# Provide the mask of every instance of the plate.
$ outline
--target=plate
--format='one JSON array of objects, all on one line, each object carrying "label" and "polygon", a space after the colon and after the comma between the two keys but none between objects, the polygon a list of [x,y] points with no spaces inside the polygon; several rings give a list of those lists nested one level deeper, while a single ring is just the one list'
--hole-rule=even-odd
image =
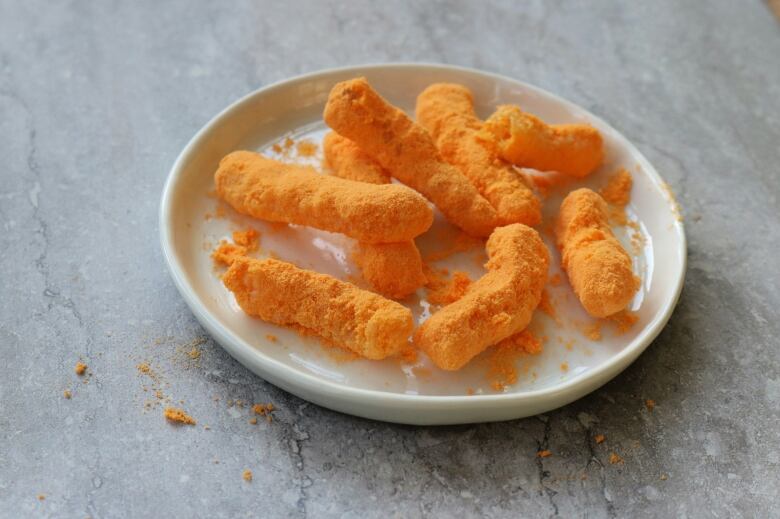
[{"label": "plate", "polygon": [[[547,412],[588,394],[622,371],[643,352],[670,318],[682,288],[686,266],[686,246],[683,226],[671,191],[647,159],[619,132],[589,112],[548,92],[516,80],[471,69],[429,64],[384,64],[332,69],[304,75],[257,90],[225,109],[194,136],[178,157],[165,184],[160,209],[160,232],[163,252],[176,286],[200,323],[233,357],[262,378],[306,400],[337,411],[378,420],[411,424],[448,424],[506,420]],[[262,233],[260,255],[269,255],[360,284],[360,275],[349,255],[353,242],[347,237],[302,227],[269,224],[240,216],[214,198],[213,175],[222,156],[237,149],[259,150],[288,160],[319,165],[319,156],[301,142],[317,144],[326,130],[321,114],[330,89],[336,82],[362,75],[389,101],[412,114],[416,97],[431,82],[456,82],[471,88],[479,116],[487,117],[497,104],[516,104],[552,123],[583,122],[597,127],[605,138],[606,164],[584,182],[571,185],[599,188],[619,166],[631,171],[634,181],[631,201],[625,212],[633,226],[616,228],[616,234],[633,254],[635,271],[641,275],[643,285],[630,307],[639,320],[623,332],[611,324],[597,325],[581,308],[566,281],[547,288],[556,308],[553,316],[537,310],[530,328],[544,341],[543,353],[516,360],[517,381],[506,384],[495,380],[490,350],[456,373],[438,371],[422,353],[413,363],[396,360],[374,361],[352,359],[336,349],[321,346],[317,340],[245,315],[222,284],[209,252],[234,230],[252,227]],[[448,257],[431,266],[466,271],[473,280],[481,275],[484,252],[480,246]],[[451,233],[449,225],[439,215],[432,230],[417,241],[424,256],[434,254]],[[418,323],[433,311],[422,290],[405,302],[413,311]],[[543,224],[541,228],[552,255],[551,276],[558,272],[558,255]],[[560,198],[552,194],[545,202],[546,221],[556,213]]]}]

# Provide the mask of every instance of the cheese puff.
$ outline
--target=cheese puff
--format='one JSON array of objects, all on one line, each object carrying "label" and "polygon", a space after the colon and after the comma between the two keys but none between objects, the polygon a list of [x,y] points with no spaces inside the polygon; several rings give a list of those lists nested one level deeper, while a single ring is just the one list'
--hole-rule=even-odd
[{"label": "cheese puff", "polygon": [[254,152],[236,151],[223,158],[215,175],[217,194],[240,213],[265,220],[305,225],[333,232],[339,232],[365,242],[374,243],[407,241],[424,232],[431,226],[433,219],[432,211],[425,199],[411,189],[398,185],[375,185],[318,174],[311,168],[277,162]]},{"label": "cheese puff", "polygon": [[471,91],[463,85],[439,83],[427,87],[417,98],[416,113],[417,121],[430,132],[445,160],[459,169],[494,207],[502,224],[521,223],[534,226],[541,222],[541,210],[539,201],[520,175],[508,164],[497,157],[495,147],[477,138],[483,124],[475,114]]},{"label": "cheese puff", "polygon": [[555,171],[570,176],[581,178],[588,175],[601,165],[604,157],[603,140],[597,129],[585,124],[565,124],[549,125],[540,119],[522,111],[518,106],[502,105],[485,122],[482,137],[494,141],[502,158],[518,166],[532,168],[543,171]]},{"label": "cheese puff", "polygon": [[338,133],[354,142],[394,177],[421,193],[435,204],[448,220],[471,235],[480,237],[489,235],[498,222],[495,209],[478,192],[462,173],[444,161],[427,131],[412,121],[404,112],[388,103],[370,86],[364,77],[337,83],[331,90],[324,112],[325,122]]},{"label": "cheese puff", "polygon": [[332,171],[335,176],[351,180],[377,184],[390,184],[391,176],[378,164],[352,141],[332,131],[324,136],[323,147],[326,164]]},{"label": "cheese puff", "polygon": [[562,253],[562,267],[566,272],[572,287],[586,311],[593,317],[601,318],[609,316],[625,308],[633,298],[640,285],[640,279],[633,274],[631,258],[613,234],[608,222],[608,207],[602,197],[589,189],[583,188],[571,192],[562,202],[555,230],[558,245]]},{"label": "cheese puff", "polygon": [[549,262],[549,253],[536,230],[521,224],[514,224],[495,229],[485,244],[489,259],[485,266],[489,271],[470,286],[463,297],[434,314],[417,329],[414,338],[415,343],[425,352],[438,367],[445,370],[458,370],[486,348],[522,330],[529,324],[534,310],[539,304],[546,281]]},{"label": "cheese puff", "polygon": [[272,259],[259,260],[242,257],[236,259],[222,278],[224,284],[234,294],[239,305],[247,314],[281,325],[299,325],[368,359],[378,360],[397,354],[408,347],[408,338],[413,328],[412,312],[400,304],[327,275],[301,269],[289,263]]}]

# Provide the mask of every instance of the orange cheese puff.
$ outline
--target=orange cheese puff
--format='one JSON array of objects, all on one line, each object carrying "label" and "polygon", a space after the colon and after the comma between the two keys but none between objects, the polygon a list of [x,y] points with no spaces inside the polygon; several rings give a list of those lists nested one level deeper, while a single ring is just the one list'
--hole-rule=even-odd
[{"label": "orange cheese puff", "polygon": [[588,313],[593,317],[602,318],[613,314],[625,308],[632,299],[639,287],[641,281],[633,274],[631,258],[613,234],[608,223],[608,210],[606,202],[597,193],[585,188],[572,191],[562,202],[555,231],[558,245],[562,253],[562,265],[577,296]]},{"label": "orange cheese puff", "polygon": [[377,360],[396,354],[408,346],[407,340],[413,329],[412,315],[410,310],[397,303],[327,275],[297,268],[292,264],[272,259],[259,260],[248,258],[237,258],[222,279],[226,287],[233,292],[239,305],[246,313],[270,322],[283,325],[299,325],[366,358]]},{"label": "orange cheese puff", "polygon": [[477,138],[483,123],[475,115],[472,94],[468,88],[455,84],[440,83],[429,86],[417,98],[416,113],[417,121],[431,133],[443,158],[462,172],[495,209],[502,224],[521,223],[534,226],[541,222],[541,210],[539,201],[518,173],[508,164],[498,158],[492,147]]},{"label": "orange cheese puff", "polygon": [[530,321],[534,310],[539,303],[547,277],[549,254],[538,233],[533,229],[522,224],[512,224],[495,230],[488,239],[486,247],[489,259],[485,266],[489,271],[470,286],[463,297],[434,314],[417,329],[414,338],[415,342],[432,360],[438,367],[447,370],[458,370],[486,348],[524,329]]},{"label": "orange cheese puff", "polygon": [[443,160],[432,139],[425,129],[416,124],[401,110],[391,105],[372,89],[364,77],[338,83],[332,88],[324,113],[325,122],[333,129],[354,142],[394,177],[421,193],[435,204],[451,222],[473,236],[487,236],[497,224],[497,216],[495,210],[477,191],[463,174]]},{"label": "orange cheese puff", "polygon": [[223,158],[215,175],[217,194],[240,213],[265,220],[306,225],[333,232],[339,232],[365,242],[374,243],[407,241],[424,232],[431,226],[433,219],[432,211],[425,199],[410,189],[396,184],[376,185],[352,181],[316,173],[312,168],[281,163],[253,152],[236,151]]},{"label": "orange cheese puff", "polygon": [[574,177],[585,177],[601,165],[604,155],[602,138],[597,129],[585,124],[571,124],[549,125],[533,115],[523,112],[518,106],[502,105],[484,124],[485,131],[482,135],[492,139],[496,144],[502,158],[518,166],[532,168],[544,171],[555,171]]},{"label": "orange cheese puff", "polygon": [[332,170],[334,175],[346,179],[376,184],[389,184],[391,180],[390,174],[365,153],[352,141],[334,132],[328,132],[323,141],[324,156],[328,167]]},{"label": "orange cheese puff", "polygon": [[359,242],[354,259],[362,271],[364,277],[373,290],[393,299],[401,299],[413,293],[426,283],[427,279],[422,270],[422,260],[414,241],[396,243],[378,244],[370,244]]}]

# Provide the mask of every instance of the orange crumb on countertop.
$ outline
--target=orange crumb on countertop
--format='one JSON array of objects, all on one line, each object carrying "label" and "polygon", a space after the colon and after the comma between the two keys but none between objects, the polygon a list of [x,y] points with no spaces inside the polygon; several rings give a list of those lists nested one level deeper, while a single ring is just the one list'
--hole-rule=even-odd
[{"label": "orange crumb on countertop", "polygon": [[625,308],[633,298],[639,287],[641,281],[633,272],[631,258],[614,235],[608,223],[607,204],[597,193],[582,187],[568,194],[561,205],[556,226],[557,243],[562,255],[561,263],[568,276],[572,288],[585,309],[592,317],[607,317]]},{"label": "orange crumb on countertop", "polygon": [[64,390],[63,393],[64,398],[66,399],[70,399],[72,398],[72,394],[70,390]]},{"label": "orange crumb on countertop", "polygon": [[478,138],[483,123],[475,113],[472,92],[463,85],[448,83],[437,83],[429,86],[418,96],[416,106],[416,120],[430,132],[443,158],[462,172],[476,189],[495,209],[501,224],[522,223],[530,226],[537,225],[541,220],[540,203],[523,178],[511,166],[500,159],[494,146]]},{"label": "orange crumb on countertop", "polygon": [[167,420],[173,423],[188,425],[196,425],[196,421],[184,411],[181,409],[171,407],[167,407],[164,411],[164,415]]},{"label": "orange crumb on countertop", "polygon": [[609,463],[615,465],[613,464],[623,463],[623,458],[617,454],[613,452],[609,454]]},{"label": "orange crumb on countertop", "polygon": [[[428,132],[412,120],[400,109],[391,105],[373,89],[365,77],[339,82],[331,90],[323,115],[325,122],[338,133],[354,142],[394,177],[423,195],[436,205],[449,221],[474,236],[488,236],[499,222],[496,211],[457,168],[445,162]],[[397,239],[384,241],[402,241]]]},{"label": "orange crumb on countertop", "polygon": [[605,440],[605,435],[601,434],[598,434],[594,436],[594,441],[597,443],[595,444],[600,444],[604,442]]},{"label": "orange crumb on countertop", "polygon": [[431,359],[439,367],[446,370],[458,370],[490,345],[495,344],[525,328],[528,324],[539,301],[546,281],[549,262],[549,253],[536,230],[521,224],[514,224],[497,228],[487,241],[486,248],[489,259],[486,265],[487,273],[471,285],[462,298],[444,307],[425,321],[415,332],[414,341]]},{"label": "orange crumb on countertop", "polygon": [[546,450],[541,450],[536,453],[537,457],[542,458],[546,458],[551,456],[552,454],[553,453],[549,450],[545,449]]},{"label": "orange crumb on countertop", "polygon": [[428,269],[425,274],[428,279],[427,290],[427,298],[430,303],[440,305],[448,305],[462,298],[472,283],[472,281],[466,272],[458,271],[453,272],[450,280],[446,280],[442,277],[433,269]]},{"label": "orange crumb on countertop", "polygon": [[269,423],[273,420],[272,413],[275,409],[274,405],[270,403],[264,404],[255,404],[252,406],[252,410],[255,414],[260,416],[264,416]]},{"label": "orange crumb on countertop", "polygon": [[482,137],[495,143],[502,158],[518,166],[532,168],[542,171],[555,171],[575,177],[585,177],[600,166],[604,157],[603,140],[598,130],[590,125],[582,124],[557,124],[549,125],[537,117],[522,111],[518,106],[502,105],[485,122]]},{"label": "orange crumb on countertop", "polygon": [[245,471],[244,469],[242,476],[243,480],[247,482],[251,482],[253,478],[253,475],[251,470],[247,469]]},{"label": "orange crumb on countertop", "polygon": [[610,177],[606,185],[600,190],[600,194],[606,202],[619,207],[624,207],[629,203],[633,182],[631,174],[625,168],[621,168]]},{"label": "orange crumb on countertop", "polygon": [[654,400],[650,399],[646,399],[645,402],[646,407],[651,413],[654,409],[656,404]]},{"label": "orange crumb on countertop", "polygon": [[79,376],[83,376],[85,373],[87,369],[87,365],[79,361],[80,362],[77,362],[74,369],[75,373]]}]

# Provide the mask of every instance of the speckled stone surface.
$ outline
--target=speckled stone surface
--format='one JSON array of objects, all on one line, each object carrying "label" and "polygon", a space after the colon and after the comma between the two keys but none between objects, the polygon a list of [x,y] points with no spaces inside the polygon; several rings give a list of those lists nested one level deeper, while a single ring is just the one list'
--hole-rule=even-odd
[{"label": "speckled stone surface", "polygon": [[[761,1],[661,2],[281,2],[121,2],[0,2],[0,363],[0,516],[5,517],[492,517],[770,517],[780,501],[780,274],[780,26]],[[434,428],[396,426],[339,415],[292,397],[252,375],[206,336],[171,283],[158,246],[157,207],[165,177],[178,152],[200,127],[226,105],[250,91],[289,76],[331,66],[386,61],[431,61],[471,66],[519,78],[573,100],[606,119],[637,144],[674,188],[684,210],[689,240],[689,271],[681,302],[665,331],[632,367],[596,393],[547,415],[505,423]],[[199,419],[198,427],[174,427],[163,421],[160,407],[144,408],[157,384],[136,370],[141,361],[149,361],[164,391]],[[225,403],[235,399],[276,404],[275,422],[249,425],[249,410]],[[76,361],[83,358],[92,374],[85,385],[72,371]],[[198,360],[185,355],[194,340],[202,352]],[[245,468],[255,474],[251,484],[241,480]],[[536,458],[539,448],[553,451],[549,458]],[[652,413],[643,404],[648,397],[657,403]],[[612,451],[625,461],[610,465]]]}]

